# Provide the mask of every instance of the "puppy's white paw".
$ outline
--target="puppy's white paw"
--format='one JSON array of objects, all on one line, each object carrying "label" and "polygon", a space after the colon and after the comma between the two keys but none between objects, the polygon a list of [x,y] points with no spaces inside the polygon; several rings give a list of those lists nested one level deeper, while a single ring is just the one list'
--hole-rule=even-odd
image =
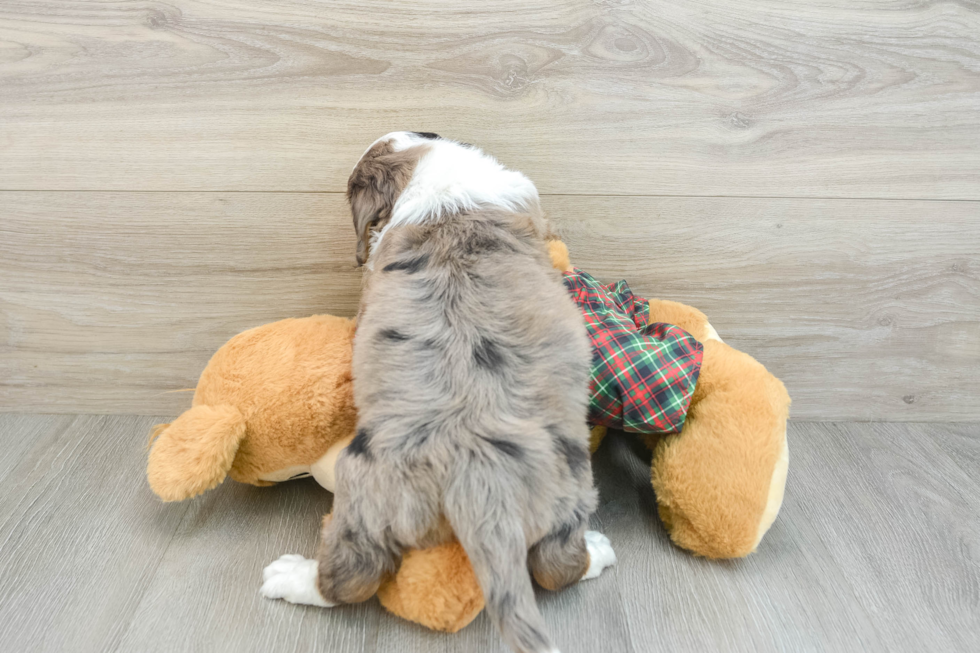
[{"label": "puppy's white paw", "polygon": [[319,593],[317,586],[318,568],[318,562],[296,554],[286,554],[264,568],[263,577],[264,582],[260,590],[261,595],[270,599],[283,599],[292,603],[318,606],[323,607],[333,607],[334,604],[326,602]]},{"label": "puppy's white paw", "polygon": [[586,544],[590,559],[590,564],[585,574],[581,580],[586,580],[598,577],[604,569],[615,564],[617,560],[609,539],[601,533],[594,531],[586,531],[585,536]]}]

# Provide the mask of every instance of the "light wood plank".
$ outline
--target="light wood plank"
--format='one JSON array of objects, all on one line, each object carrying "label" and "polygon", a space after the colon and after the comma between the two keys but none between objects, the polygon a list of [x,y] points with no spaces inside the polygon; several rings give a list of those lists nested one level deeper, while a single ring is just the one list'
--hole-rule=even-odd
[{"label": "light wood plank", "polygon": [[957,424],[939,423],[937,424],[925,424],[919,425],[923,432],[923,437],[935,442],[964,473],[958,478],[963,483],[972,484],[975,489],[975,496],[980,496],[980,474],[975,473],[980,467],[980,438],[970,424]]},{"label": "light wood plank", "polygon": [[[678,300],[705,310],[726,341],[754,355],[785,381],[794,399],[793,416],[804,419],[980,420],[980,202],[963,202],[688,198],[548,197],[544,204],[566,238],[577,265],[608,281],[627,278],[638,295]],[[176,413],[189,406],[190,394],[169,392],[192,387],[214,350],[238,331],[277,319],[320,312],[353,315],[359,294],[359,274],[353,260],[354,241],[343,196],[333,194],[245,193],[51,193],[7,192],[0,227],[0,409],[70,412]]]},{"label": "light wood plank", "polygon": [[339,191],[365,144],[391,129],[425,129],[480,144],[529,175],[548,193],[797,196],[980,199],[980,13],[974,3],[819,0],[668,0],[661,2],[594,2],[590,0],[473,2],[293,0],[271,3],[261,0],[174,0],[150,5],[137,0],[73,3],[56,0],[9,0],[0,7],[0,189]]},{"label": "light wood plank", "polygon": [[[114,651],[141,596],[154,573],[160,557],[169,544],[187,506],[172,506],[166,509],[151,494],[145,482],[145,441],[154,418],[125,416],[106,417],[93,416],[74,419],[68,428],[60,428],[59,420],[41,419],[55,430],[49,444],[25,458],[3,479],[3,491],[0,495],[0,638],[6,651]],[[0,433],[3,443],[36,436],[27,423],[18,425],[18,429]]]},{"label": "light wood plank", "polygon": [[[330,511],[332,496],[310,479],[283,484],[272,488],[258,488],[229,481],[212,492],[191,501],[187,513],[132,618],[132,623],[120,643],[119,650],[146,652],[199,651],[236,653],[244,650],[288,652],[331,651],[356,653],[370,650],[383,612],[375,599],[366,604],[326,610],[265,599],[259,595],[263,567],[286,552],[313,556],[321,516]],[[178,511],[182,506],[169,503],[164,509]]]},{"label": "light wood plank", "polygon": [[[757,553],[741,561],[711,562],[673,548],[658,519],[649,477],[649,455],[635,437],[612,433],[593,459],[602,504],[593,524],[611,537],[620,561],[603,576],[560,593],[539,593],[542,610],[563,650],[684,651],[970,651],[980,636],[980,528],[980,494],[976,493],[980,459],[973,455],[980,441],[980,424],[790,424],[791,470],[784,509]],[[16,441],[49,427],[57,434],[24,457],[5,478],[0,496],[0,642],[16,651],[351,651],[420,653],[505,650],[485,615],[456,635],[435,634],[384,613],[376,601],[326,611],[264,600],[257,595],[262,564],[284,552],[311,553],[320,515],[330,508],[330,496],[309,479],[261,489],[229,482],[186,504],[159,504],[149,492],[142,473],[144,433],[157,418],[0,416],[0,442]]]},{"label": "light wood plank", "polygon": [[25,457],[36,456],[38,452],[42,451],[70,425],[74,418],[63,415],[37,415],[9,413],[5,414],[0,413],[0,484],[4,484],[8,474],[17,468],[18,463]]},{"label": "light wood plank", "polygon": [[[803,425],[794,431],[795,442],[813,438],[815,447],[796,447],[795,466],[796,483],[811,490],[800,496],[798,514],[831,555],[828,563],[839,569],[853,587],[854,596],[877,621],[880,646],[883,650],[970,650],[975,647],[980,629],[980,526],[980,495],[967,479],[980,477],[980,468],[944,454],[946,436],[930,425],[840,425]],[[980,441],[980,426],[953,427],[976,443]],[[834,486],[815,493],[818,482],[833,477]]]},{"label": "light wood plank", "polygon": [[[813,651],[864,651],[971,650],[980,635],[980,617],[975,609],[980,596],[980,499],[973,488],[961,487],[962,473],[918,425],[820,425],[793,423],[790,430],[790,476],[783,510],[757,552],[746,559],[722,563],[696,559],[672,546],[656,518],[655,498],[649,488],[649,464],[631,451],[629,441],[621,438],[604,444],[596,463],[604,478],[619,484],[604,491],[620,498],[622,515],[618,521],[606,520],[606,530],[617,549],[619,582],[631,634],[638,650]],[[973,440],[980,439],[980,427],[969,427]]]},{"label": "light wood plank", "polygon": [[355,269],[353,229],[342,196],[309,194],[5,193],[0,237],[0,404],[8,410],[40,410],[70,412],[123,412],[155,414],[177,412],[190,405],[190,393],[167,393],[196,385],[197,378],[216,348],[237,332],[278,319],[320,312],[351,315],[356,311],[360,273]]},{"label": "light wood plank", "polygon": [[556,218],[578,265],[610,281],[625,277],[639,295],[680,301],[703,310],[726,341],[754,356],[785,382],[793,401],[791,416],[813,420],[969,421],[980,418],[980,233],[980,203],[704,198],[548,198],[548,207]]}]

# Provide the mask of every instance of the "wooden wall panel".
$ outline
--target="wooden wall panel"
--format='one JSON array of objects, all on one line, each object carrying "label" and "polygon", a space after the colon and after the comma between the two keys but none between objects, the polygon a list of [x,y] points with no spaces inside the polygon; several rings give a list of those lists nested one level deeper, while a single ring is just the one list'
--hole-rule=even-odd
[{"label": "wooden wall panel", "polygon": [[[679,300],[704,309],[727,342],[756,356],[785,381],[794,399],[793,417],[809,419],[980,420],[980,202],[685,198],[562,197],[544,197],[545,206],[564,235],[577,265],[608,281],[626,277],[639,295]],[[55,412],[175,413],[189,405],[191,395],[168,392],[191,387],[213,351],[237,331],[277,319],[320,312],[353,315],[359,293],[359,274],[353,262],[354,239],[343,195],[292,193],[190,193],[6,192],[0,200],[0,410]]]},{"label": "wooden wall panel", "polygon": [[165,413],[189,404],[190,396],[164,392],[194,386],[199,373],[217,347],[238,331],[281,318],[323,312],[353,315],[357,304],[360,276],[355,267],[353,228],[342,196],[313,194],[83,193],[0,193],[4,207],[0,221],[0,403],[7,409],[47,411]]},{"label": "wooden wall panel", "polygon": [[393,129],[431,130],[479,144],[530,175],[545,193],[638,195],[708,195],[980,199],[980,14],[975,3],[820,0],[665,0],[661,1],[521,0],[446,3],[441,0],[285,0],[201,0],[73,2],[62,0],[6,0],[0,7],[0,189],[341,191],[354,161],[373,138]]},{"label": "wooden wall panel", "polygon": [[639,295],[677,300],[703,309],[726,342],[755,356],[784,380],[794,400],[793,417],[822,420],[977,420],[980,411],[980,202],[694,198],[549,198],[549,206],[564,218],[563,230],[582,269],[600,271],[606,279],[627,278]]}]

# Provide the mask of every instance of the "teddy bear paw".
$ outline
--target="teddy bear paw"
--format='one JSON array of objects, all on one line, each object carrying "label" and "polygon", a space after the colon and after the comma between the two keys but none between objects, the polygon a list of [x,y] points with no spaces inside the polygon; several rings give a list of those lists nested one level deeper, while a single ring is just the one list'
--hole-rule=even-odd
[{"label": "teddy bear paw", "polygon": [[323,599],[317,588],[318,562],[296,554],[287,554],[265,567],[263,571],[263,584],[260,590],[261,595],[270,599],[282,599],[292,603],[318,606],[323,607],[333,607],[334,604],[329,603]]},{"label": "teddy bear paw", "polygon": [[590,564],[585,574],[581,580],[586,580],[598,577],[604,569],[615,564],[617,560],[609,539],[604,535],[596,531],[586,531],[585,536],[586,544],[590,559]]}]

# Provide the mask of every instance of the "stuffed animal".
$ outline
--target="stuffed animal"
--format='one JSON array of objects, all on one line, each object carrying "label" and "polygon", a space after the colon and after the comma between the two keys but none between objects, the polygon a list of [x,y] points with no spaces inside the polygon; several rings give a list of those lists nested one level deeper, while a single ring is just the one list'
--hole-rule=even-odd
[{"label": "stuffed animal", "polygon": [[[621,369],[604,370],[616,389],[595,392],[591,415],[601,414],[593,431],[593,452],[605,434],[606,424],[643,434],[653,451],[651,478],[661,518],[674,543],[699,555],[714,558],[740,557],[754,551],[781,507],[788,462],[785,434],[789,400],[783,384],[752,358],[724,344],[701,312],[675,302],[634,298],[625,285],[601,286],[569,264],[567,248],[558,240],[548,245],[554,266],[565,273],[568,289],[595,305],[599,317],[586,315],[593,337],[613,319],[623,331],[647,332],[653,327],[672,352],[672,395],[645,396],[643,375],[627,375],[634,383],[621,383]],[[200,377],[191,408],[171,423],[153,429],[147,473],[151,489],[165,501],[185,500],[214,487],[227,478],[262,486],[311,475],[332,492],[334,463],[355,432],[356,412],[353,406],[351,360],[355,324],[351,319],[322,315],[271,323],[238,334],[217,351]],[[398,570],[377,592],[382,605],[395,614],[439,631],[455,632],[469,623],[483,609],[483,596],[462,546],[454,542],[406,553]],[[660,436],[648,433],[648,424],[681,431]],[[614,347],[607,358],[613,359],[624,353]]]},{"label": "stuffed animal", "polygon": [[[642,319],[648,325],[679,327],[702,345],[700,368],[683,418],[664,409],[668,427],[681,426],[678,433],[645,431],[644,426],[657,420],[642,416],[643,402],[621,397],[625,406],[613,420],[598,420],[630,431],[642,433],[653,452],[651,478],[658,504],[658,512],[673,541],[681,547],[708,558],[739,558],[753,552],[775,519],[782,502],[788,466],[786,431],[790,399],[782,383],[753,358],[723,343],[703,312],[668,300],[638,300],[624,286],[612,292],[614,300],[639,323]],[[569,262],[565,245],[558,240],[550,244],[553,264],[567,275],[576,272]],[[604,424],[593,427],[593,451],[606,433]],[[594,395],[590,417],[596,419],[596,407],[606,408]],[[601,353],[608,359],[622,356],[620,350],[608,350]],[[596,388],[596,366],[593,362],[593,395],[599,394]],[[595,347],[598,340],[592,332],[592,318],[586,315]],[[669,396],[653,402],[666,405],[674,398]],[[620,395],[625,395],[629,384],[619,384]],[[666,369],[676,372],[681,365]]]}]

